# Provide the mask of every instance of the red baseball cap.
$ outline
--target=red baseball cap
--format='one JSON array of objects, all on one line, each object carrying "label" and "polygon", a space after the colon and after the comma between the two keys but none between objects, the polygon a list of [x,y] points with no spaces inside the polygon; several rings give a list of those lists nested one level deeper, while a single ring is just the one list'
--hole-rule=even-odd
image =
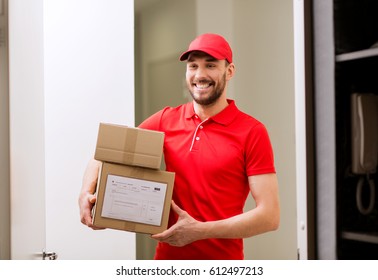
[{"label": "red baseball cap", "polygon": [[187,60],[189,55],[192,51],[202,51],[219,60],[225,59],[230,63],[232,63],[232,51],[227,41],[221,36],[216,34],[207,33],[201,35],[197,37],[191,42],[187,51],[183,53],[180,57],[180,61]]}]

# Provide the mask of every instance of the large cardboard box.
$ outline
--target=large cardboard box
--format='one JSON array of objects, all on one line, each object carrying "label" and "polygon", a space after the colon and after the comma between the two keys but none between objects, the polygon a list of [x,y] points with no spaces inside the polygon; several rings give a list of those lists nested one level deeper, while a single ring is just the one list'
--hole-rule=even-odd
[{"label": "large cardboard box", "polygon": [[127,165],[138,166],[156,169],[160,168],[162,159],[164,139],[164,133],[150,130],[135,128],[113,124],[100,123],[99,128],[96,148],[94,157],[96,160],[123,164]]},{"label": "large cardboard box", "polygon": [[93,210],[93,224],[98,227],[109,228],[135,232],[153,234],[161,232],[167,229],[174,182],[175,173],[139,167],[103,162],[97,186],[97,200]]}]

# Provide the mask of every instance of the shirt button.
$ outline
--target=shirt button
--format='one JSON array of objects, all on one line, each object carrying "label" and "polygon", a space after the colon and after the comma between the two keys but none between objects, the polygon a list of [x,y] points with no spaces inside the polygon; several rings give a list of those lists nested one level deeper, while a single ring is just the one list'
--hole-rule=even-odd
[{"label": "shirt button", "polygon": [[199,116],[195,115],[195,118],[198,119],[198,117]]},{"label": "shirt button", "polygon": [[203,129],[203,126],[202,125],[198,128]]},{"label": "shirt button", "polygon": [[200,137],[197,136],[196,139],[197,141],[200,140]]}]

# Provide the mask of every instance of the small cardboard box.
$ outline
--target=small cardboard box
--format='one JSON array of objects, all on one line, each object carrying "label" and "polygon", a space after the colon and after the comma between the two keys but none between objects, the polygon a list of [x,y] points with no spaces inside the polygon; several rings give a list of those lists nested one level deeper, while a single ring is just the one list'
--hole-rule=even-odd
[{"label": "small cardboard box", "polygon": [[159,169],[161,165],[163,151],[164,137],[164,133],[150,130],[129,127],[120,125],[100,123],[99,128],[96,149],[94,158],[97,160],[102,161],[117,163],[128,165]]},{"label": "small cardboard box", "polygon": [[97,187],[97,200],[93,210],[93,224],[98,227],[109,228],[135,232],[153,234],[161,232],[167,229],[175,174],[171,172],[168,172],[146,168],[103,162],[99,175]]}]

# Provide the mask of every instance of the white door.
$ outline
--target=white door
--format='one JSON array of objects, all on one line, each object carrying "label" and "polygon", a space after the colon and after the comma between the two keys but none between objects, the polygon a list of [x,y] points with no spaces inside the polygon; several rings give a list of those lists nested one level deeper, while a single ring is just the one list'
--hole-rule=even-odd
[{"label": "white door", "polygon": [[84,170],[88,161],[93,156],[99,122],[120,123],[133,126],[134,122],[134,18],[133,1],[113,0],[11,0],[9,4],[10,126],[11,189],[11,259],[40,259],[42,251],[57,253],[59,259],[135,259],[135,234],[112,230],[94,231],[82,225],[79,220],[78,197]]}]

